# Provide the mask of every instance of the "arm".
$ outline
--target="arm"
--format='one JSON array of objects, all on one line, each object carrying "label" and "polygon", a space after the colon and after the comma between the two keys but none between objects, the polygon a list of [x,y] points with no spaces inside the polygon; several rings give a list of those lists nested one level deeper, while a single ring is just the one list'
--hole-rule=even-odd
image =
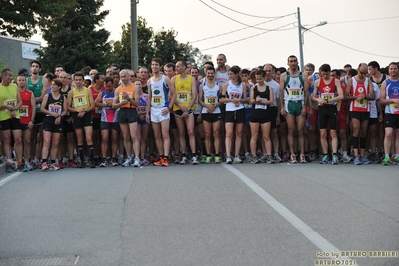
[{"label": "arm", "polygon": [[105,103],[103,103],[101,102],[102,98],[102,92],[100,92],[94,102],[95,102],[95,106],[98,107],[109,107],[110,105],[111,104]]},{"label": "arm", "polygon": [[340,80],[335,79],[335,83],[338,93],[339,94],[335,97],[329,100],[329,102],[337,102],[344,99],[343,92],[341,85],[339,81]]},{"label": "arm", "polygon": [[279,94],[280,102],[280,112],[282,115],[286,115],[286,112],[284,106],[284,86],[286,78],[286,73],[282,73],[280,77],[280,96]]},{"label": "arm", "polygon": [[228,83],[225,83],[224,85],[223,83],[221,97],[222,97],[220,101],[221,101],[222,104],[224,104],[232,101],[228,98],[228,95],[226,95],[227,91],[227,89]]},{"label": "arm", "polygon": [[368,81],[368,90],[369,94],[367,95],[365,95],[365,99],[368,100],[375,100],[375,94],[372,81],[369,78]]},{"label": "arm", "polygon": [[42,101],[41,108],[41,112],[47,115],[50,115],[56,118],[59,117],[59,114],[54,112],[51,112],[45,108],[47,104],[48,100],[48,94],[47,94],[45,95],[44,96],[44,97]]},{"label": "arm", "polygon": [[192,97],[192,98],[188,109],[192,109],[193,105],[196,103],[197,99],[196,80],[195,82],[195,79],[192,77],[191,76],[192,82],[191,81],[192,85],[191,91]]},{"label": "arm", "polygon": [[63,113],[62,111],[61,116],[65,116],[66,115],[68,111],[67,106],[67,98],[66,100],[65,96],[61,96],[64,97],[63,108]]},{"label": "arm", "polygon": [[119,86],[115,91],[115,95],[113,101],[112,108],[116,109],[121,107],[123,105],[128,103],[128,101],[126,100],[121,101],[123,102],[119,102]]},{"label": "arm", "polygon": [[33,93],[31,95],[30,103],[32,111],[31,121],[33,124],[34,119],[35,121],[36,111],[36,103]]},{"label": "arm", "polygon": [[350,96],[350,93],[352,85],[352,79],[348,79],[348,81],[346,87],[345,100],[352,101],[356,100],[358,98],[354,96]]},{"label": "arm", "polygon": [[87,90],[88,92],[90,107],[84,111],[89,112],[93,110],[94,110],[95,106],[92,92],[90,89]]}]

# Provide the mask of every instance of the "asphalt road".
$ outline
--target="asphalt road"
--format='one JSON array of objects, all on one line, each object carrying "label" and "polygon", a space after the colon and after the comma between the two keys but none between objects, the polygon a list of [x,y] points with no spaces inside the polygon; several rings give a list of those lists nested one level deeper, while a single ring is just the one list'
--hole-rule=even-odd
[{"label": "asphalt road", "polygon": [[[0,265],[109,265],[331,265],[399,266],[399,166],[362,165],[358,166],[341,164],[336,166],[311,163],[306,165],[268,164],[214,165],[184,166],[129,168],[66,169],[54,172],[33,171],[0,176]],[[386,250],[392,253],[372,253]]]}]

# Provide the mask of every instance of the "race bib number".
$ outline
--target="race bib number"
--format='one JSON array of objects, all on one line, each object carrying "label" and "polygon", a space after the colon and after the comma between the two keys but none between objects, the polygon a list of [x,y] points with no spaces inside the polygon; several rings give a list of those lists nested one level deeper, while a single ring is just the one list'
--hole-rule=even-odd
[{"label": "race bib number", "polygon": [[162,96],[152,96],[152,101],[151,99],[152,106],[162,106],[163,104],[163,100]]},{"label": "race bib number", "polygon": [[391,109],[394,115],[395,114],[399,114],[399,108],[397,108],[396,109],[395,104],[391,103],[393,104],[390,104]]},{"label": "race bib number", "polygon": [[241,93],[237,92],[231,92],[229,93],[230,99],[240,99],[241,97]]},{"label": "race bib number", "polygon": [[[267,105],[259,103],[255,104],[255,109],[261,109],[266,110],[267,109]],[[262,98],[260,99],[265,100],[266,100],[268,99]]]},{"label": "race bib number", "polygon": [[[11,100],[6,100],[4,101],[4,105],[15,107],[16,105],[16,100],[14,99],[9,99]],[[4,111],[9,112],[9,110],[7,109]]]},{"label": "race bib number", "polygon": [[368,107],[368,101],[365,99],[363,99],[359,101],[357,100],[355,101],[354,106],[358,108],[360,108],[367,109]]},{"label": "race bib number", "polygon": [[191,96],[189,92],[178,92],[178,102],[182,102],[180,103],[186,102],[190,102],[191,100]]},{"label": "race bib number", "polygon": [[143,114],[141,113],[146,113],[146,106],[139,106],[137,107],[137,111],[140,115],[140,113]]},{"label": "race bib number", "polygon": [[27,117],[29,116],[28,111],[28,107],[30,106],[26,105],[22,105],[20,109],[19,108],[20,117]]},{"label": "race bib number", "polygon": [[124,98],[122,91],[119,95],[119,99],[121,103],[123,100],[127,100],[127,99],[132,97],[132,92],[127,92],[125,93],[129,96],[125,97]]},{"label": "race bib number", "polygon": [[215,96],[206,96],[205,99],[205,103],[208,104],[217,104],[218,102],[218,98]]},{"label": "race bib number", "polygon": [[322,99],[328,101],[334,98],[334,93],[322,93],[321,96]]},{"label": "race bib number", "polygon": [[63,113],[62,112],[62,106],[60,105],[56,105],[50,104],[49,107],[49,111],[52,112],[59,114]]},{"label": "race bib number", "polygon": [[75,95],[74,98],[74,105],[75,107],[86,106],[87,104],[87,98],[85,94],[81,94],[79,95]]},{"label": "race bib number", "polygon": [[301,96],[301,89],[299,88],[289,88],[288,90],[290,98],[291,97],[297,97]]}]

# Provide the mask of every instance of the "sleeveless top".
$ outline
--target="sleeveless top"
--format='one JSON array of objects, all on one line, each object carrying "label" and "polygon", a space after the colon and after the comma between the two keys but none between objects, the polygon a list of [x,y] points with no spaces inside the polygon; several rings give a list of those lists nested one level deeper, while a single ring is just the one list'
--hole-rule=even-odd
[{"label": "sleeveless top", "polygon": [[26,125],[31,121],[32,117],[32,112],[31,99],[33,92],[25,89],[24,91],[18,93],[21,95],[22,105],[19,110],[20,118],[20,123]]},{"label": "sleeveless top", "polygon": [[[353,96],[357,96],[361,94],[368,95],[368,86],[369,80],[367,77],[364,81],[358,82],[355,77],[352,77],[352,86],[350,90],[350,95]],[[350,102],[350,111],[357,112],[368,112],[370,111],[370,107],[368,101],[369,100],[363,99],[359,101],[358,100],[354,100]]]},{"label": "sleeveless top", "polygon": [[[262,118],[268,115],[269,114],[268,105],[267,105],[260,103],[254,103],[256,104],[252,104],[251,117],[258,118]],[[253,92],[254,98],[255,100],[257,96],[259,96],[263,99],[271,100],[270,99],[270,90],[269,86],[266,85],[266,89],[264,92],[260,92],[258,89],[258,85],[255,85],[254,89],[253,87]]]},{"label": "sleeveless top", "polygon": [[[188,76],[184,79],[185,80],[181,79],[180,75],[177,75],[176,78],[175,83],[175,87],[177,94],[177,101],[182,105],[186,107],[190,105],[191,100],[193,96],[192,93],[192,76],[190,75],[186,75]],[[179,106],[175,104],[173,107],[173,111],[180,110]],[[194,107],[195,106],[191,107],[194,108]]]},{"label": "sleeveless top", "polygon": [[[48,93],[48,98],[47,103],[45,109],[51,112],[53,112],[57,113],[61,115],[63,111],[64,97],[61,93],[59,96],[59,99],[54,99],[52,93],[50,93],[49,95]],[[51,116],[53,115],[47,114],[45,115],[47,116]]]},{"label": "sleeveless top", "polygon": [[[18,97],[18,89],[16,84],[11,83],[7,86],[3,86],[0,82],[0,104],[3,105],[10,105],[14,107],[18,106],[17,105]],[[7,109],[2,109],[4,110],[0,110],[0,121],[11,119],[11,112]],[[16,114],[16,118],[20,118],[19,112],[17,109]]]},{"label": "sleeveless top", "polygon": [[72,89],[72,104],[71,102],[72,107],[77,109],[81,109],[85,108],[86,109],[90,108],[90,100],[88,92],[88,89],[85,87],[84,86],[82,91],[77,91],[76,87]]},{"label": "sleeveless top", "polygon": [[[101,92],[105,90],[105,88],[106,87],[102,86],[100,91],[98,91],[93,87],[95,86],[90,86],[90,90],[91,90],[93,96],[93,100],[95,100],[99,94]],[[93,111],[92,109],[92,117],[95,118],[101,118],[101,107],[95,107]]]},{"label": "sleeveless top", "polygon": [[[243,97],[243,86],[242,81],[239,85],[235,85],[230,81],[228,81],[227,93],[227,97],[230,99],[242,99]],[[239,106],[237,107],[236,108],[235,103],[231,102],[227,102],[229,103],[226,103],[226,111],[235,111],[241,109],[245,108],[244,107],[243,103],[239,103]]]},{"label": "sleeveless top", "polygon": [[[215,82],[215,86],[211,88],[210,88],[205,82],[203,86],[203,90],[202,101],[206,104],[218,104],[220,97],[219,85],[218,82]],[[218,114],[222,112],[218,106],[212,113],[214,114]],[[207,113],[208,109],[207,107],[202,107],[202,109],[201,113]]]},{"label": "sleeveless top", "polygon": [[[35,98],[39,98],[40,97],[42,93],[43,82],[43,78],[44,77],[40,76],[38,82],[34,84],[33,85],[31,77],[28,78],[27,87],[27,89],[33,92]],[[42,103],[38,103],[37,105],[36,103],[36,112],[40,112],[41,104]]]},{"label": "sleeveless top", "polygon": [[[335,78],[331,78],[331,80],[329,84],[325,84],[325,82],[323,78],[320,78],[319,81],[319,85],[317,93],[319,97],[320,98],[326,100],[330,100],[333,98],[337,97],[338,93],[337,88],[335,84]],[[333,102],[329,103],[323,104],[323,106],[332,106],[337,104],[337,102]]]},{"label": "sleeveless top", "polygon": [[[134,99],[134,84],[132,83],[129,87],[125,87],[124,84],[122,84],[118,87],[119,89],[118,97],[120,102],[121,102],[124,100],[123,93],[126,92],[129,96],[129,98]],[[127,103],[123,105],[119,108],[136,108],[136,107],[130,104],[131,103]]]},{"label": "sleeveless top", "polygon": [[[386,79],[386,94],[385,99],[399,99],[399,80],[395,81],[391,81],[393,80],[389,79],[390,78]],[[394,104],[389,104],[385,106],[385,113],[392,114],[399,114],[399,108],[395,108]]]},{"label": "sleeveless top", "polygon": [[164,108],[169,106],[169,100],[168,96],[169,92],[169,87],[166,85],[165,80],[165,75],[162,75],[161,79],[160,80],[156,82],[153,78],[150,79],[150,83],[151,97],[151,107],[156,108]]},{"label": "sleeveless top", "polygon": [[[117,122],[117,114],[116,116],[117,110],[111,107],[102,107],[101,110],[101,122],[106,122],[108,123]],[[115,95],[114,92],[109,93],[105,89],[102,93],[102,98],[101,102],[103,103],[110,102],[112,103]]]},{"label": "sleeveless top", "polygon": [[285,102],[292,101],[304,101],[304,82],[302,77],[302,73],[300,72],[298,76],[294,77],[290,76],[289,72],[285,72],[287,73],[286,80],[284,86],[284,94],[285,92],[284,98]]}]

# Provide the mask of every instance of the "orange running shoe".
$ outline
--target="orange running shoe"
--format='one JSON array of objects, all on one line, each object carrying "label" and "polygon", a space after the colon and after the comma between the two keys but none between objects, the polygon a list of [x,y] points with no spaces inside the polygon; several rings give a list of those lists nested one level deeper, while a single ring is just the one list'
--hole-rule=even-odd
[{"label": "orange running shoe", "polygon": [[165,157],[164,159],[163,157],[162,166],[168,167],[166,166],[169,166],[169,161],[167,157]]},{"label": "orange running shoe", "polygon": [[153,161],[153,165],[158,166],[162,166],[163,164],[164,159],[161,157],[159,157],[159,160],[154,162]]}]

